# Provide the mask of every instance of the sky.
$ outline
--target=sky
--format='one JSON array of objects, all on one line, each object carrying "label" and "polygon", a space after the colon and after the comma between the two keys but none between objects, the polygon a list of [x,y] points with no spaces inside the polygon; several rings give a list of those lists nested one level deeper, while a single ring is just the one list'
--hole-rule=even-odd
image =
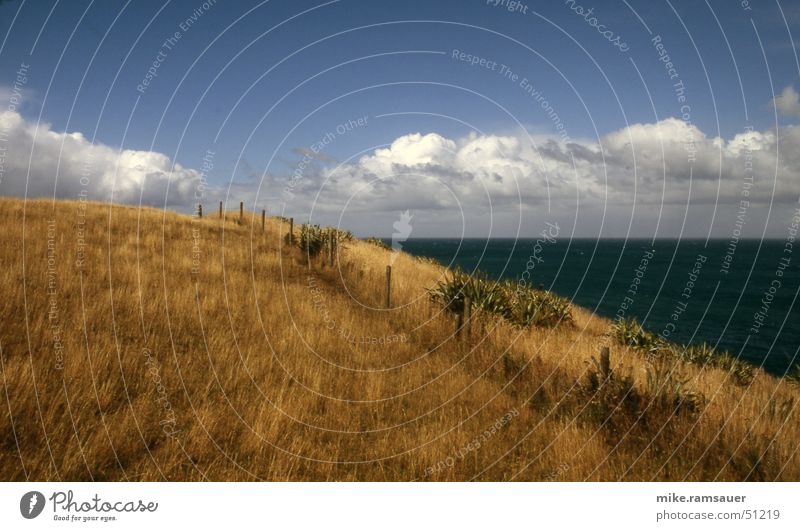
[{"label": "sky", "polygon": [[218,202],[310,222],[339,225],[359,235],[391,236],[393,224],[407,211],[413,226],[412,237],[533,237],[550,223],[575,237],[710,238],[786,238],[800,203],[800,61],[800,1],[762,2],[665,0],[512,2],[507,0],[385,1],[366,0],[172,1],[58,1],[4,0],[0,10],[0,195],[32,198],[93,199],[191,212],[199,202],[213,212]]}]

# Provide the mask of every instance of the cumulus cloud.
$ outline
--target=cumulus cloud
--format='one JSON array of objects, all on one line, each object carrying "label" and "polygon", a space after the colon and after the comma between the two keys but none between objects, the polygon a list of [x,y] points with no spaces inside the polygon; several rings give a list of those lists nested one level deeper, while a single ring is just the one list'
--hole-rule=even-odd
[{"label": "cumulus cloud", "polygon": [[131,203],[142,203],[150,205],[187,205],[195,202],[195,194],[204,187],[204,176],[200,171],[173,164],[169,157],[159,152],[122,149],[92,143],[80,133],[62,133],[52,130],[49,124],[28,122],[16,112],[7,111],[0,114],[0,133],[3,139],[0,154],[0,194],[14,196],[76,198],[82,193],[91,199]]},{"label": "cumulus cloud", "polygon": [[[767,223],[767,235],[783,237],[783,219],[797,208],[800,186],[800,127],[790,126],[760,131],[749,129],[727,138],[707,134],[697,127],[674,117],[651,123],[640,123],[607,133],[598,139],[565,142],[556,136],[517,134],[471,134],[457,139],[434,133],[413,133],[396,138],[392,143],[349,162],[310,169],[295,184],[293,197],[285,198],[287,210],[299,215],[312,211],[317,223],[342,223],[362,234],[388,234],[398,214],[408,210],[415,216],[415,236],[456,235],[463,229],[467,235],[498,234],[511,237],[520,229],[526,232],[551,219],[585,236],[623,236],[630,233],[643,237],[684,235],[729,237],[743,199],[749,202],[746,236],[759,237]],[[269,174],[267,188],[283,189],[287,178]]]},{"label": "cumulus cloud", "polygon": [[781,94],[773,98],[773,104],[778,111],[787,116],[796,117],[800,116],[800,96],[793,86],[789,85],[783,89]]},{"label": "cumulus cloud", "polygon": [[413,208],[446,209],[458,205],[473,211],[516,204],[535,206],[545,203],[565,206],[581,204],[668,204],[738,202],[744,181],[752,176],[753,183],[748,196],[752,201],[796,201],[800,190],[800,128],[788,127],[770,131],[745,131],[729,139],[708,136],[695,126],[674,117],[655,123],[637,124],[609,133],[596,142],[562,142],[555,138],[542,137],[530,138],[524,135],[471,135],[458,139],[449,139],[435,133],[405,135],[393,141],[389,147],[377,150],[351,163],[325,168],[322,175],[313,180],[314,185],[322,187],[317,208],[339,209],[347,201],[349,209],[402,209]]},{"label": "cumulus cloud", "polygon": [[[706,234],[703,226],[729,216],[735,219],[740,199],[744,197],[754,205],[784,205],[777,210],[751,208],[748,215],[754,216],[769,212],[772,220],[780,218],[783,210],[796,208],[800,191],[800,126],[788,126],[762,131],[746,130],[727,139],[707,134],[696,126],[672,117],[653,123],[640,123],[610,132],[596,140],[563,141],[557,136],[517,134],[472,134],[452,139],[436,133],[414,133],[401,136],[385,147],[341,164],[331,157],[295,152],[307,162],[284,175],[271,172],[226,186],[208,187],[203,171],[180,166],[163,153],[120,149],[90,142],[80,133],[60,133],[43,123],[37,127],[12,111],[0,114],[0,195],[75,198],[85,189],[93,199],[139,204],[158,205],[184,206],[199,202],[198,191],[209,201],[225,198],[228,191],[238,200],[256,201],[271,211],[302,217],[313,210],[316,222],[338,223],[364,233],[388,233],[398,213],[410,210],[422,236],[423,225],[430,228],[428,234],[451,234],[464,222],[466,234],[482,234],[501,228],[501,234],[512,235],[522,223],[533,224],[557,218],[590,234],[611,216],[617,221],[612,235],[624,235],[635,219],[640,236],[658,225],[677,234],[688,210],[697,235]],[[725,220],[715,234],[727,235],[731,225]],[[753,224],[753,236],[761,235]]]}]

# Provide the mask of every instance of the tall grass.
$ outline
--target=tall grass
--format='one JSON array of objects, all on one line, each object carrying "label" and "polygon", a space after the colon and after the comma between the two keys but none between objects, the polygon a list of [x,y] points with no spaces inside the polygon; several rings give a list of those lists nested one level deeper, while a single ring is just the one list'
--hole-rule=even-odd
[{"label": "tall grass", "polygon": [[[458,277],[488,320],[469,337],[453,338],[453,321],[443,301],[455,311],[462,292],[451,287],[433,302],[429,296],[455,275],[439,266],[353,239],[340,247],[335,265],[308,260],[302,247],[285,245],[287,224],[271,218],[262,234],[259,217],[198,220],[172,213],[95,203],[0,200],[0,252],[0,387],[0,478],[7,480],[511,480],[544,480],[559,470],[559,480],[684,480],[800,479],[798,387],[757,370],[748,386],[735,385],[726,368],[673,360],[656,374],[646,352],[623,344],[612,347],[608,377],[592,377],[595,358],[612,323],[576,306],[569,306],[570,325],[562,304],[540,291],[517,298],[505,288]],[[392,259],[392,311],[382,308],[385,268]],[[539,307],[555,307],[555,315],[538,326]],[[476,450],[470,443],[492,428],[497,432]]]},{"label": "tall grass", "polygon": [[385,250],[390,250],[391,248],[385,241],[379,238],[371,236],[364,239],[365,242]]},{"label": "tall grass", "polygon": [[615,322],[610,334],[619,344],[627,346],[635,350],[645,351],[651,359],[669,359],[678,360],[705,368],[716,368],[721,369],[729,373],[736,384],[744,386],[751,384],[758,369],[746,361],[736,358],[726,351],[719,351],[705,342],[692,345],[680,345],[669,342],[646,330],[634,319],[627,319]]}]

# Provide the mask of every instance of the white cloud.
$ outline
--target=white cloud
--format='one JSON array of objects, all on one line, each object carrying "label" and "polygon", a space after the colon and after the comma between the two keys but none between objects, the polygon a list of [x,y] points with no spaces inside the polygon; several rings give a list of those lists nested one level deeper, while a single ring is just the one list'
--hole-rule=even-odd
[{"label": "white cloud", "polygon": [[[800,190],[800,126],[789,126],[763,131],[748,130],[728,139],[707,135],[697,127],[672,117],[653,123],[633,124],[597,139],[565,143],[555,136],[515,134],[470,134],[461,138],[447,138],[437,133],[401,135],[388,146],[338,166],[332,159],[316,159],[292,188],[293,197],[280,196],[293,176],[268,173],[263,184],[257,180],[233,183],[231,190],[237,200],[258,201],[273,213],[287,201],[287,214],[303,217],[313,206],[315,221],[338,223],[362,233],[389,233],[398,212],[410,210],[418,226],[414,235],[459,233],[463,220],[467,234],[514,234],[520,219],[529,224],[557,218],[590,234],[613,217],[615,236],[624,235],[633,218],[640,236],[657,225],[678,234],[689,203],[690,220],[697,228],[695,235],[705,234],[712,217],[719,230],[715,234],[726,236],[731,230],[725,216],[735,218],[745,181],[751,174],[754,180],[746,198],[755,205],[778,204],[769,216],[779,223],[784,210],[796,208]],[[169,157],[159,152],[124,150],[90,142],[80,133],[59,133],[46,124],[34,125],[12,111],[0,114],[0,189],[1,195],[30,196],[55,197],[75,199],[84,187],[93,199],[117,201],[138,204],[161,205],[165,203],[181,207],[196,203],[203,177],[200,171],[173,164]],[[227,187],[205,187],[205,202],[224,198]],[[750,211],[754,217],[769,211],[754,206]],[[759,228],[752,224],[750,236],[760,236]],[[88,177],[88,186],[81,185],[81,177]],[[259,183],[261,198],[254,197]]]},{"label": "white cloud", "polygon": [[783,89],[781,94],[773,98],[773,105],[783,114],[787,116],[797,117],[800,116],[800,96],[793,86],[789,85]]},{"label": "white cloud", "polygon": [[[760,236],[763,227],[756,224],[770,210],[770,226],[781,223],[786,211],[793,211],[800,195],[800,127],[791,126],[765,131],[747,130],[728,139],[707,135],[697,127],[674,117],[654,123],[636,124],[604,135],[597,141],[585,140],[567,143],[553,136],[472,134],[454,140],[435,133],[400,136],[387,147],[341,165],[324,167],[304,177],[287,209],[297,213],[313,210],[318,222],[339,222],[361,233],[387,233],[398,213],[410,209],[418,226],[415,235],[438,234],[460,233],[463,220],[468,234],[514,234],[520,222],[529,227],[553,218],[580,228],[581,234],[591,234],[606,222],[603,234],[613,225],[612,236],[624,235],[631,222],[636,234],[646,236],[659,227],[659,236],[678,235],[685,215],[693,236],[705,236],[713,219],[715,235],[728,237],[742,198],[750,201],[748,236]],[[281,189],[280,178],[270,174],[268,187]],[[778,225],[767,234],[782,234]],[[772,210],[758,207],[772,203]]]},{"label": "white cloud", "polygon": [[[749,196],[753,201],[796,200],[800,189],[800,128],[787,127],[774,131],[749,131],[736,135],[730,140],[708,136],[695,126],[672,117],[655,123],[637,124],[609,133],[596,142],[560,142],[556,138],[473,134],[461,139],[447,139],[435,133],[404,135],[388,146],[351,163],[323,170],[323,174],[312,180],[315,187],[323,186],[318,208],[338,209],[349,199],[349,208],[445,208],[457,203],[474,210],[496,205],[517,203],[536,205],[549,201],[562,205],[593,203],[636,204],[683,204],[690,198],[693,203],[738,202],[744,179],[752,172],[755,182]],[[777,185],[773,196],[773,179],[777,174]]]},{"label": "white cloud", "polygon": [[52,130],[49,124],[41,123],[37,126],[15,112],[0,112],[0,134],[4,135],[0,153],[2,168],[0,172],[0,194],[13,196],[75,198],[84,190],[91,199],[138,204],[140,200],[145,204],[152,205],[186,205],[195,202],[195,193],[202,177],[199,171],[173,164],[169,157],[157,152],[120,149],[90,142],[80,133],[62,133]]}]

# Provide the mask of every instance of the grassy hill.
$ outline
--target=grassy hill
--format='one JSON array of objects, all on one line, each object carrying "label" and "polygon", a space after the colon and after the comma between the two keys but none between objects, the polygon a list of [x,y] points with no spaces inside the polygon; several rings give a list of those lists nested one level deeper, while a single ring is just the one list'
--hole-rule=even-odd
[{"label": "grassy hill", "polygon": [[[441,266],[362,241],[341,241],[336,264],[326,264],[326,252],[308,262],[301,249],[287,245],[287,223],[270,217],[262,233],[260,215],[228,212],[223,222],[215,211],[202,220],[163,211],[105,204],[1,199],[0,204],[0,288],[0,386],[0,478],[7,480],[630,480],[800,480],[798,386],[759,371],[740,379],[735,365],[695,363],[617,344],[611,322],[573,305],[570,321],[547,327],[525,327],[490,312],[475,311],[467,329],[456,335],[456,317],[427,295],[448,274]],[[385,266],[393,259],[392,309],[384,309]],[[597,359],[602,346],[610,346],[610,368]]]}]

